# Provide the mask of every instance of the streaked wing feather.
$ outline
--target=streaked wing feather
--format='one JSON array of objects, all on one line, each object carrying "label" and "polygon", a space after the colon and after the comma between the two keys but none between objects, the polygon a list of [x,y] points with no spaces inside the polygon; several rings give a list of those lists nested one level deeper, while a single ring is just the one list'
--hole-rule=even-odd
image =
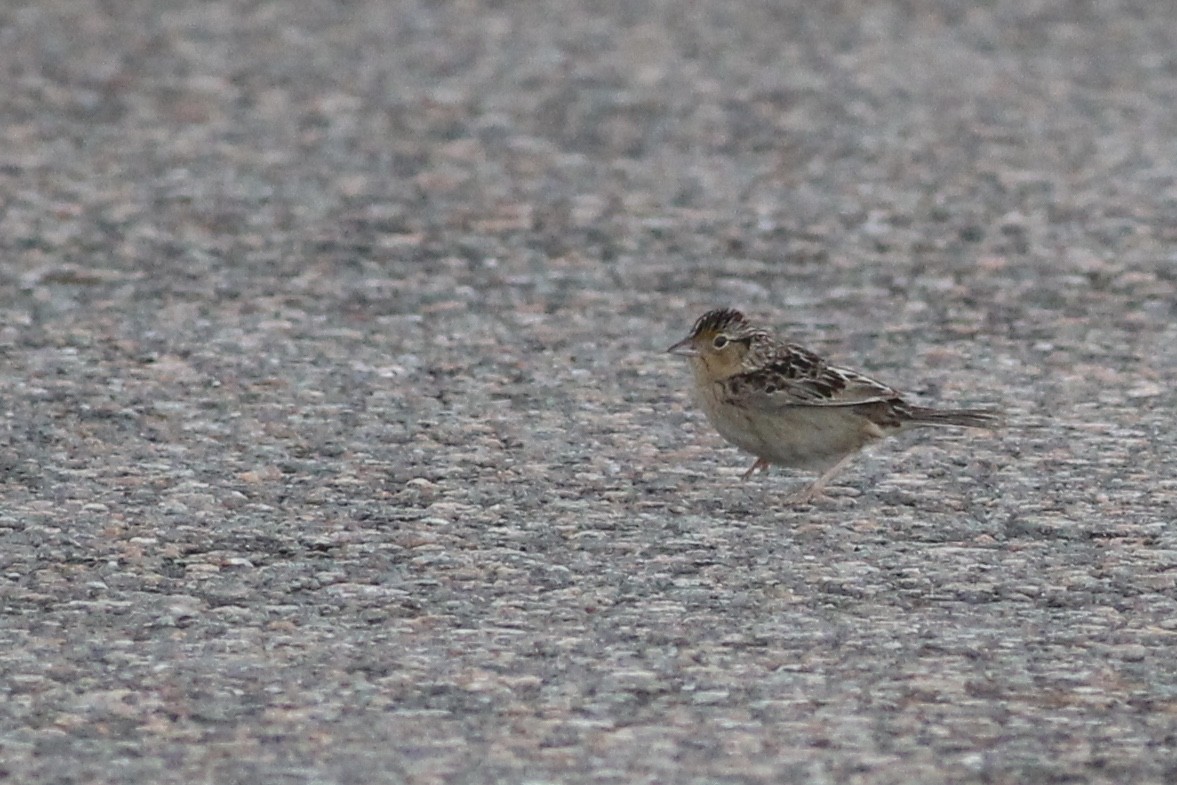
[{"label": "streaked wing feather", "polygon": [[851,406],[886,401],[895,401],[901,397],[898,391],[874,380],[850,370],[827,364],[820,356],[799,347],[789,345],[777,347],[772,356],[753,369],[725,379],[726,394],[731,403],[763,411],[770,412],[793,406]]}]

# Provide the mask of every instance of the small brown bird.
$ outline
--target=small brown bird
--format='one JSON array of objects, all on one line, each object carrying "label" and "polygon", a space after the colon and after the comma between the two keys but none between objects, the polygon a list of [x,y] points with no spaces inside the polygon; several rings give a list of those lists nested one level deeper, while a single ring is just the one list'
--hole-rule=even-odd
[{"label": "small brown bird", "polygon": [[922,426],[994,427],[1000,421],[997,412],[977,409],[942,410],[908,404],[897,390],[851,370],[835,366],[810,350],[777,340],[768,331],[748,321],[741,312],[730,309],[714,309],[699,317],[688,336],[669,348],[667,352],[688,357],[694,376],[694,395],[711,423],[727,441],[758,457],[743,479],[774,465],[822,472],[817,480],[790,500],[804,504],[821,495],[824,486],[863,447],[891,433]]}]

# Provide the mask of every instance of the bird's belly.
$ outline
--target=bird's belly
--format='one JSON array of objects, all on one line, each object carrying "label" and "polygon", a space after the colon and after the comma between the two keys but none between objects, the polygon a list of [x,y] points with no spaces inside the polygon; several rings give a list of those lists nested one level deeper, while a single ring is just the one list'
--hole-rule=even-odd
[{"label": "bird's belly", "polygon": [[773,464],[802,469],[824,469],[882,435],[881,431],[868,420],[843,407],[802,407],[785,408],[771,414],[726,406],[709,412],[712,423],[724,438],[733,444]]}]

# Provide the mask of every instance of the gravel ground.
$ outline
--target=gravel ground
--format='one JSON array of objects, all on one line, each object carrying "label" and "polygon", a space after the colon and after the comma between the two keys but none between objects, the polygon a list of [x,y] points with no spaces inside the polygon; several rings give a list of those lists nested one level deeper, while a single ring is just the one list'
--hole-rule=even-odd
[{"label": "gravel ground", "polygon": [[[1173,428],[1177,330],[1177,12],[1170,2],[645,2],[37,0],[0,6],[0,780],[17,783],[691,783],[1172,782],[1177,776],[1177,440]],[[833,500],[807,509],[781,503],[803,478],[780,471],[740,484],[748,459],[720,441],[686,399],[687,369],[663,352],[707,306],[736,305],[818,349],[933,403],[1003,405],[1010,425],[996,434],[911,434],[876,448],[847,470]]]}]

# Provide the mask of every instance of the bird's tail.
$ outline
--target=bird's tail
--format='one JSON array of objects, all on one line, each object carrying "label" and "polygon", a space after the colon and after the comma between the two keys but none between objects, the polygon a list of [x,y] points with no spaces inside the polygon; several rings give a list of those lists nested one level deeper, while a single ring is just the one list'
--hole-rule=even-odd
[{"label": "bird's tail", "polygon": [[908,406],[908,412],[910,425],[933,426],[947,426],[981,428],[995,428],[1002,424],[1003,419],[1000,411],[989,409],[958,409],[952,410],[913,406]]}]

